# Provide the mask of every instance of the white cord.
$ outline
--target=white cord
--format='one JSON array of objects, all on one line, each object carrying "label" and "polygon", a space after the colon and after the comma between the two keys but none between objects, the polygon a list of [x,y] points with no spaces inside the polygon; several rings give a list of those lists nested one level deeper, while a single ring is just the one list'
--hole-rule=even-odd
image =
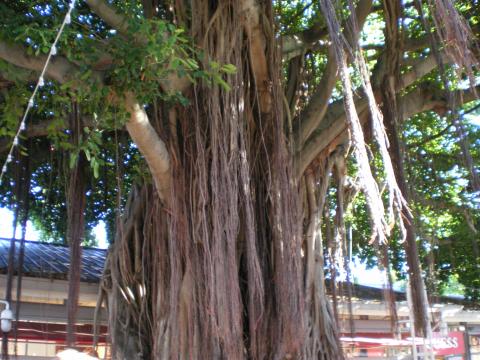
[{"label": "white cord", "polygon": [[21,121],[5,161],[2,167],[0,175],[0,186],[2,183],[3,177],[7,170],[8,165],[13,159],[13,154],[14,148],[18,145],[21,132],[25,130],[26,126],[26,121],[28,114],[30,110],[34,105],[34,99],[40,87],[44,86],[45,82],[44,77],[51,58],[57,54],[57,50],[56,46],[61,35],[66,25],[71,23],[71,14],[75,6],[76,0],[71,0],[68,10],[51,47],[45,63],[38,80],[33,92],[28,102],[27,107]]}]

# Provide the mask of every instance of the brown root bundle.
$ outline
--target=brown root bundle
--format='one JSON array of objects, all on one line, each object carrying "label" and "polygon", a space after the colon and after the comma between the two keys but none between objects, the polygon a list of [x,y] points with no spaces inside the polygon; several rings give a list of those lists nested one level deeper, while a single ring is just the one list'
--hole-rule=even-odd
[{"label": "brown root bundle", "polygon": [[331,294],[335,303],[333,308],[327,296],[325,286],[323,244],[321,226],[332,171],[335,161],[335,157],[343,155],[336,152],[329,156],[321,168],[322,178],[317,180],[312,173],[307,174],[305,179],[308,205],[308,224],[306,232],[306,256],[307,260],[305,289],[306,301],[306,313],[307,339],[305,343],[303,359],[343,359],[343,352],[339,342],[337,326],[337,317],[334,312],[336,308],[335,304],[336,298],[335,293]]},{"label": "brown root bundle", "polygon": [[[153,195],[151,187],[134,190],[119,226],[113,250],[109,258],[107,283],[108,303],[114,354],[128,358],[253,359],[296,357],[301,353],[304,340],[303,321],[304,308],[298,199],[291,171],[291,159],[285,142],[280,84],[267,79],[278,78],[279,66],[274,60],[277,49],[264,44],[275,43],[270,34],[272,14],[268,7],[260,10],[266,16],[257,19],[258,29],[246,29],[243,19],[248,13],[245,1],[231,0],[214,4],[210,1],[193,1],[192,37],[204,50],[203,66],[208,70],[212,62],[235,65],[237,71],[225,78],[230,90],[219,84],[198,83],[189,94],[191,105],[185,108],[173,107],[167,111],[161,102],[151,116],[158,132],[167,135],[172,162],[173,180],[166,208]],[[263,34],[263,45],[258,43],[258,33]]]},{"label": "brown root bundle", "polygon": [[[68,288],[67,313],[67,346],[75,346],[76,340],[76,329],[79,294],[80,288],[82,243],[84,239],[85,227],[86,189],[87,182],[85,169],[87,165],[86,159],[83,153],[79,153],[73,169],[70,170],[67,194],[67,232],[66,236],[70,252],[70,264],[68,276],[69,283]],[[73,145],[79,147],[83,127],[78,106],[75,102],[72,106],[71,122],[72,140]]]},{"label": "brown root bundle", "polygon": [[452,123],[459,139],[463,160],[471,179],[471,184],[475,192],[480,192],[480,177],[477,170],[474,165],[473,159],[470,150],[470,145],[466,133],[462,118],[456,111],[458,100],[456,97],[456,92],[451,91],[451,84],[446,73],[446,66],[442,51],[450,63],[454,65],[458,78],[461,79],[463,71],[467,74],[470,84],[471,91],[478,97],[475,87],[474,67],[478,67],[479,61],[475,55],[479,48],[475,49],[476,44],[475,37],[472,32],[467,21],[457,10],[454,3],[450,0],[428,1],[429,6],[433,11],[433,20],[436,32],[432,34],[430,23],[424,15],[421,0],[416,0],[417,8],[422,18],[425,29],[430,33],[431,46],[436,59],[444,86],[447,91],[447,96],[448,106],[451,112]]},{"label": "brown root bundle", "polygon": [[475,37],[466,19],[459,13],[455,7],[454,1],[450,0],[428,0],[429,7],[432,11],[436,32],[446,54],[453,64],[458,64],[460,71],[466,71],[473,89],[475,82],[473,68],[478,65],[478,60],[473,52],[473,48],[475,41]]},{"label": "brown root bundle", "polygon": [[[344,102],[354,155],[358,166],[358,172],[362,190],[365,195],[372,225],[372,240],[378,240],[379,243],[385,243],[389,234],[389,230],[385,217],[385,212],[384,207],[377,184],[373,176],[369,163],[362,127],[355,108],[353,97],[352,85],[348,69],[345,51],[348,46],[345,40],[341,35],[341,29],[332,2],[326,0],[322,0],[320,3],[322,11],[326,20],[330,36],[335,53],[343,87],[344,97]],[[379,143],[386,146],[385,137],[379,139]],[[378,131],[377,135],[381,136],[383,131]]]}]

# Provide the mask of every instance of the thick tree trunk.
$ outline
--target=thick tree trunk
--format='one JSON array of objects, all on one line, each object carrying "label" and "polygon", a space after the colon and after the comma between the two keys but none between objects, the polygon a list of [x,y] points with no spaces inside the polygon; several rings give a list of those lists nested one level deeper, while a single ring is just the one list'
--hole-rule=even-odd
[{"label": "thick tree trunk", "polygon": [[[111,334],[115,359],[312,359],[306,349],[312,350],[313,358],[323,359],[342,358],[323,285],[323,268],[317,259],[322,253],[320,241],[309,258],[317,264],[309,269],[308,291],[304,286],[305,270],[301,253],[301,222],[297,188],[292,171],[292,160],[284,136],[283,97],[280,85],[280,59],[272,32],[272,9],[249,0],[217,2],[199,0],[192,2],[191,36],[204,50],[204,65],[207,69],[211,62],[236,65],[236,73],[225,78],[232,89],[226,89],[218,84],[211,85],[199,84],[184,94],[191,99],[191,106],[169,108],[161,102],[154,107],[160,111],[147,113],[133,101],[128,102],[132,117],[127,126],[133,140],[141,142],[140,150],[145,156],[160,198],[155,197],[151,185],[134,190],[121,221],[108,264],[106,282]],[[146,129],[151,140],[143,142],[144,131],[137,131],[139,126],[148,122],[156,127]],[[156,150],[145,145],[158,143],[151,130],[162,134],[163,145]],[[312,302],[307,311],[305,297],[306,290]],[[311,333],[306,337],[307,322]],[[165,179],[171,179],[167,188]]]},{"label": "thick tree trunk", "polygon": [[67,313],[67,345],[72,347],[76,345],[76,329],[78,304],[80,287],[81,265],[82,248],[81,247],[84,236],[84,214],[86,202],[85,189],[85,181],[84,167],[88,165],[81,154],[70,176],[68,203],[67,207],[68,213],[67,238],[70,250],[70,264],[68,276],[69,285],[68,286]]},{"label": "thick tree trunk", "polygon": [[[87,160],[81,151],[77,156],[75,164],[69,175],[69,181],[67,191],[67,232],[66,236],[70,252],[70,264],[68,276],[69,283],[68,288],[67,311],[67,345],[71,347],[76,346],[76,328],[81,272],[81,262],[82,250],[81,246],[84,239],[85,229],[86,187],[86,172]],[[73,104],[72,109],[71,121],[72,139],[74,146],[79,146],[81,137],[83,132],[83,127],[77,104]]]}]

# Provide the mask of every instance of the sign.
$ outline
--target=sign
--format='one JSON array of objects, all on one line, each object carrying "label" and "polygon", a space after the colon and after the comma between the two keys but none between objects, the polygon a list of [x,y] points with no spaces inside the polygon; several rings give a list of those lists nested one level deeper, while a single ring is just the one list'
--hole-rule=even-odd
[{"label": "sign", "polygon": [[465,350],[464,341],[464,336],[463,332],[450,332],[447,336],[443,336],[438,332],[434,332],[432,342],[433,348],[435,355],[457,355],[464,354]]}]

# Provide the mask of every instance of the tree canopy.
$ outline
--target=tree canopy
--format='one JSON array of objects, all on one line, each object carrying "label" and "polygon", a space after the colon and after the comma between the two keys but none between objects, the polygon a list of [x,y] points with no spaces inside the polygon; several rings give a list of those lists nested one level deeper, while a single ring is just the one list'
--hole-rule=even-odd
[{"label": "tree canopy", "polygon": [[[353,254],[373,265],[380,263],[402,278],[407,275],[407,254],[413,243],[403,246],[410,222],[415,226],[414,238],[430,295],[441,294],[452,276],[457,277],[469,299],[480,300],[479,245],[480,214],[479,209],[480,111],[478,72],[480,17],[478,1],[371,1],[274,1],[270,7],[259,1],[238,0],[249,55],[235,63],[222,53],[218,59],[210,50],[219,45],[208,39],[223,11],[235,2],[204,1],[196,7],[185,2],[138,0],[119,1],[89,0],[77,2],[70,24],[64,30],[30,114],[14,158],[0,186],[0,205],[28,214],[45,241],[67,242],[67,206],[70,175],[83,158],[86,244],[93,244],[88,232],[102,219],[106,223],[109,242],[114,243],[120,214],[126,210],[128,195],[137,184],[153,183],[161,200],[169,207],[168,194],[176,188],[172,169],[196,150],[184,144],[196,133],[174,115],[197,111],[200,86],[217,90],[220,114],[228,104],[224,93],[236,94],[240,86],[248,86],[237,79],[250,72],[259,98],[250,100],[258,114],[271,112],[280,104],[281,129],[292,164],[292,175],[303,218],[303,233],[307,235],[317,200],[322,220],[317,224],[324,234],[325,266],[330,277],[341,271],[343,258],[348,258],[347,241],[352,243]],[[20,120],[69,4],[65,1],[20,0],[0,3],[0,161],[5,161]],[[196,16],[204,11],[211,14],[206,29],[196,25]],[[279,67],[278,75],[268,68],[270,53]],[[253,166],[247,171],[253,178],[262,172]],[[28,177],[28,197],[20,188]],[[252,152],[261,154],[260,144],[252,144]],[[309,198],[308,188],[315,188],[313,198]],[[270,92],[275,101],[262,96]]]}]

